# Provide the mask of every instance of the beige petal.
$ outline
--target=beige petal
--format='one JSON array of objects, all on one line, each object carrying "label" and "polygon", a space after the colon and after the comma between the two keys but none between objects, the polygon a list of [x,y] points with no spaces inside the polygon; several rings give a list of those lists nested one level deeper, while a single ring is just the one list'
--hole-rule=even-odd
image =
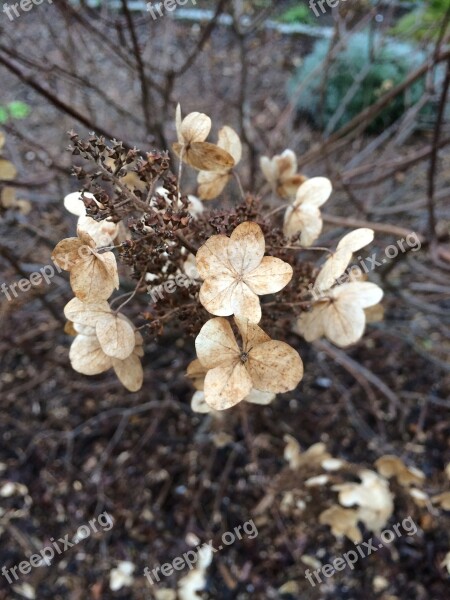
[{"label": "beige petal", "polygon": [[124,360],[120,360],[116,358],[112,358],[112,365],[119,380],[129,392],[135,392],[142,388],[144,374],[140,359],[134,352]]},{"label": "beige petal", "polygon": [[270,341],[271,339],[259,326],[244,318],[234,317],[234,319],[241,335],[243,342],[243,348],[245,352],[248,352],[249,350],[257,345]]},{"label": "beige petal", "polygon": [[252,382],[242,362],[237,358],[232,364],[217,367],[209,370],[205,378],[204,392],[206,401],[209,406],[216,410],[225,410],[239,403],[248,395],[252,388]]},{"label": "beige petal", "polygon": [[202,414],[206,414],[212,411],[211,407],[207,404],[205,399],[205,395],[203,391],[196,391],[193,395],[191,402],[191,408],[194,412]]},{"label": "beige petal", "polygon": [[82,302],[77,298],[73,298],[64,308],[64,314],[66,318],[76,324],[84,325],[90,327],[95,327],[98,319],[112,313],[108,303],[105,301],[99,301],[95,303],[88,303]]},{"label": "beige petal", "polygon": [[326,309],[323,313],[323,324],[325,335],[327,338],[339,347],[345,347],[358,341],[363,336],[365,325],[365,315],[363,309],[357,304],[340,300],[336,300],[329,303]]},{"label": "beige petal", "polygon": [[266,156],[262,156],[260,159],[260,166],[264,176],[269,183],[274,186],[278,177],[278,170],[276,166],[273,161]]},{"label": "beige petal", "polygon": [[71,268],[70,281],[73,292],[79,299],[85,302],[92,302],[108,299],[114,290],[118,288],[118,279],[116,262],[114,254],[110,252],[101,255],[101,261],[97,256],[93,255],[86,259],[78,262]]},{"label": "beige petal", "polygon": [[207,369],[211,369],[223,365],[229,365],[235,362],[239,358],[240,352],[239,348],[229,322],[223,318],[214,318],[205,323],[199,333],[195,341],[195,345],[198,358],[202,364]]},{"label": "beige petal", "polygon": [[253,387],[261,391],[277,393],[281,393],[294,390],[303,377],[303,364],[298,352],[286,343],[279,341],[272,340],[254,347],[249,351],[246,366],[253,383]]},{"label": "beige petal", "polygon": [[356,304],[363,308],[367,308],[377,304],[383,298],[383,290],[374,283],[366,282],[353,282],[340,285],[332,290],[330,295],[341,302]]},{"label": "beige petal", "polygon": [[206,114],[197,112],[192,112],[184,118],[180,126],[181,138],[184,142],[190,144],[196,142],[204,142],[210,133],[211,127],[211,119]]},{"label": "beige petal", "polygon": [[333,534],[337,537],[345,536],[355,543],[361,542],[363,538],[361,532],[358,527],[359,514],[357,510],[347,509],[334,505],[324,511],[319,516],[319,523],[329,525]]},{"label": "beige petal", "polygon": [[319,290],[326,290],[330,288],[339,277],[343,274],[349,263],[352,257],[353,253],[359,250],[368,244],[373,240],[374,234],[373,230],[366,228],[360,228],[348,234],[341,239],[337,246],[336,252],[329,257],[323,266],[315,282],[315,287]]},{"label": "beige petal", "polygon": [[235,306],[235,295],[237,284],[236,279],[229,275],[223,274],[217,277],[209,277],[202,285],[200,289],[199,298],[200,302],[206,309],[210,313],[217,316],[230,316],[234,314]]},{"label": "beige petal", "polygon": [[254,389],[252,389],[250,393],[245,397],[244,401],[254,404],[263,405],[267,405],[271,403],[275,399],[276,395],[271,392],[264,392]]},{"label": "beige petal", "polygon": [[86,192],[74,192],[69,194],[64,197],[64,206],[67,211],[77,216],[83,216],[86,214],[86,210],[85,205],[82,199],[82,195],[83,195],[95,201],[95,197],[93,194]]},{"label": "beige petal", "polygon": [[230,179],[228,171],[224,173],[218,172],[214,172],[200,171],[198,178],[198,194],[202,200],[211,200],[217,198],[222,192]]},{"label": "beige petal", "polygon": [[265,256],[262,260],[259,266],[254,270],[250,272],[246,272],[244,276],[244,281],[255,294],[262,295],[276,293],[285,287],[291,281],[293,273],[292,266],[278,258]]},{"label": "beige petal", "polygon": [[54,249],[52,255],[52,261],[62,269],[70,271],[73,266],[85,258],[86,254],[82,249],[83,245],[77,236],[61,240]]},{"label": "beige petal", "polygon": [[114,240],[117,235],[119,224],[105,220],[101,221],[97,221],[90,217],[86,216],[80,216],[78,220],[78,228],[91,236],[95,243],[96,247],[108,246],[112,245]]},{"label": "beige petal", "polygon": [[214,235],[207,240],[198,250],[196,256],[196,262],[198,273],[203,280],[209,277],[217,277],[222,274],[226,275],[230,275],[232,271],[232,267],[228,258],[228,252],[229,238],[224,235]]},{"label": "beige petal", "polygon": [[0,158],[0,181],[9,181],[14,179],[17,175],[17,170],[14,165],[10,161]]},{"label": "beige petal", "polygon": [[77,234],[79,238],[83,245],[87,246],[89,248],[95,249],[95,242],[89,234],[89,233],[85,231],[81,228],[77,226]]},{"label": "beige petal", "polygon": [[195,388],[200,391],[204,389],[204,381],[206,374],[207,370],[197,358],[188,365],[186,374],[188,378],[190,378]]},{"label": "beige petal", "polygon": [[325,335],[324,324],[324,313],[327,309],[328,303],[324,302],[320,302],[313,305],[312,309],[308,312],[303,312],[297,320],[296,329],[305,339],[306,341],[311,342]]},{"label": "beige petal", "polygon": [[295,208],[301,205],[305,205],[317,208],[323,205],[330,197],[332,190],[331,182],[326,177],[315,177],[307,180],[298,188],[294,205]]},{"label": "beige petal", "polygon": [[259,298],[244,282],[237,282],[234,287],[231,299],[232,314],[236,315],[236,316],[249,319],[252,323],[258,323],[261,319],[262,313]]},{"label": "beige petal", "polygon": [[220,129],[218,136],[218,143],[217,145],[229,153],[233,157],[235,164],[239,163],[242,157],[242,145],[239,137],[237,133],[229,126],[225,126]]},{"label": "beige petal", "polygon": [[112,365],[111,358],[104,353],[99,343],[98,339],[94,336],[87,336],[79,334],[74,340],[70,348],[69,357],[71,362],[72,368],[76,371],[85,375],[95,375],[103,372],[109,369]]},{"label": "beige petal", "polygon": [[265,242],[263,232],[258,224],[247,221],[236,227],[230,237],[230,241],[228,247],[228,257],[230,262],[236,273],[241,274],[247,273],[252,271],[258,267],[263,258],[265,250]]},{"label": "beige petal", "polygon": [[133,351],[136,343],[135,338],[135,334],[133,326],[122,315],[108,314],[100,317],[96,323],[96,334],[103,351],[110,357],[123,360],[129,357]]},{"label": "beige petal", "polygon": [[366,246],[373,241],[374,237],[374,230],[367,228],[360,228],[345,235],[340,241],[337,246],[337,251],[344,248],[349,250],[353,253],[361,249]]},{"label": "beige petal", "polygon": [[292,206],[288,207],[285,214],[284,227],[283,231],[285,236],[289,238],[297,235],[301,232],[300,241],[301,245],[305,247],[311,246],[319,236],[322,230],[323,224],[320,212],[318,208],[300,205],[297,209]]}]

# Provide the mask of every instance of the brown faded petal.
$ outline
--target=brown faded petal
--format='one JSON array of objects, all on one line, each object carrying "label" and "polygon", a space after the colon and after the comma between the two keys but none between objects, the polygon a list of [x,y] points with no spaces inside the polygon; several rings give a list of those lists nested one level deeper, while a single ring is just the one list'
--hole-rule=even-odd
[{"label": "brown faded petal", "polygon": [[211,119],[206,114],[197,112],[192,112],[185,117],[182,122],[180,127],[181,137],[182,141],[187,144],[191,144],[195,142],[204,142],[208,136],[211,129]]},{"label": "brown faded petal", "polygon": [[64,308],[64,314],[66,318],[74,323],[84,325],[91,327],[95,327],[98,319],[112,313],[107,301],[100,301],[93,303],[89,303],[81,302],[78,298],[74,298],[68,302]]},{"label": "brown faded petal", "polygon": [[340,347],[345,347],[358,341],[363,336],[365,325],[365,315],[363,309],[356,303],[338,300],[330,302],[323,314],[323,323],[325,336],[336,345]]},{"label": "brown faded petal", "polygon": [[295,154],[291,149],[287,149],[280,155],[275,156],[274,159],[276,162],[280,179],[284,180],[285,179],[291,177],[296,174],[297,166],[297,159]]},{"label": "brown faded petal", "polygon": [[293,390],[301,380],[303,376],[303,364],[298,352],[286,343],[279,341],[271,340],[255,347],[249,351],[246,367],[251,377],[253,383],[253,387],[261,391],[277,393],[281,393]]},{"label": "brown faded petal", "polygon": [[253,271],[245,273],[244,277],[244,281],[255,294],[262,295],[276,293],[285,287],[292,279],[293,271],[292,266],[278,258],[265,256],[262,260],[259,266]]},{"label": "brown faded petal", "polygon": [[217,145],[226,151],[231,155],[234,160],[235,165],[239,163],[242,157],[242,145],[239,137],[237,133],[229,126],[225,126],[220,129],[218,136],[218,143]]},{"label": "brown faded petal", "polygon": [[263,233],[259,225],[250,221],[246,221],[235,228],[230,237],[230,242],[228,246],[228,257],[230,262],[237,274],[244,274],[252,271],[258,267],[263,258],[265,250],[265,242]]},{"label": "brown faded petal", "polygon": [[188,365],[186,375],[192,382],[195,388],[200,391],[204,389],[204,379],[206,375],[207,370],[197,358]]},{"label": "brown faded petal", "polygon": [[384,308],[382,304],[377,304],[365,309],[364,310],[366,318],[366,323],[372,323],[379,322],[384,320]]},{"label": "brown faded petal", "polygon": [[82,260],[83,260],[84,256],[80,250],[83,245],[77,236],[61,240],[54,249],[52,255],[52,261],[62,269],[70,271],[73,266]]},{"label": "brown faded petal", "polygon": [[245,282],[237,282],[235,285],[231,299],[232,313],[230,313],[238,316],[238,317],[245,318],[254,323],[258,323],[261,319],[262,313],[259,298],[250,288]]},{"label": "brown faded petal", "polygon": [[203,200],[211,200],[217,198],[222,193],[230,178],[228,171],[224,173],[218,172],[213,172],[201,171],[198,176],[198,195]]},{"label": "brown faded petal", "polygon": [[130,356],[123,360],[115,358],[112,359],[112,365],[119,380],[129,392],[136,392],[142,388],[144,374],[140,359],[134,352]]},{"label": "brown faded petal", "polygon": [[313,308],[308,312],[303,312],[297,320],[296,331],[304,337],[306,341],[311,342],[325,335],[324,326],[324,311],[327,309],[328,303],[320,302],[313,306]]},{"label": "brown faded petal", "polygon": [[320,212],[318,208],[300,205],[299,207],[290,206],[286,209],[283,232],[286,237],[292,237],[300,234],[300,242],[302,246],[307,247],[311,246],[321,233],[323,224]]},{"label": "brown faded petal", "polygon": [[[216,145],[206,142],[191,143],[189,147],[185,147],[182,160],[191,166],[201,171],[217,171],[222,172],[231,169],[234,165],[234,160],[230,154]],[[175,143],[172,149],[180,156]]]},{"label": "brown faded petal", "polygon": [[14,165],[10,161],[0,158],[0,181],[9,181],[14,179],[17,175],[17,170]]},{"label": "brown faded petal", "polygon": [[296,207],[301,205],[318,208],[324,204],[330,197],[332,190],[331,182],[326,177],[315,177],[307,180],[298,188],[294,205]]},{"label": "brown faded petal", "polygon": [[95,242],[89,234],[89,233],[83,230],[83,228],[77,225],[77,234],[82,244],[90,248],[95,249],[95,246],[96,248]]},{"label": "brown faded petal", "polygon": [[96,336],[87,336],[79,334],[74,340],[71,345],[69,355],[72,367],[76,371],[85,375],[95,375],[108,370],[112,365],[111,358],[106,355],[103,351]]},{"label": "brown faded petal", "polygon": [[[70,283],[73,291],[77,298],[85,302],[93,302],[108,299],[114,290],[118,288],[118,283],[117,268],[114,254],[111,253],[104,253],[101,261],[97,256],[93,255],[86,259],[78,262],[72,267],[70,275]],[[109,257],[105,256],[108,254],[112,256]]]},{"label": "brown faded petal", "polygon": [[299,188],[307,179],[306,177],[300,174],[297,174],[292,176],[282,179],[279,184],[277,188],[277,193],[283,198],[294,198]]},{"label": "brown faded petal", "polygon": [[232,270],[232,267],[228,258],[228,252],[229,238],[224,235],[214,235],[207,240],[198,250],[196,256],[196,264],[199,275],[203,279],[210,277],[218,276],[222,274],[229,275]]},{"label": "brown faded petal", "polygon": [[239,403],[248,395],[252,388],[252,381],[243,364],[237,358],[232,364],[218,367],[209,370],[205,378],[204,392],[206,401],[209,406],[216,410],[225,410]]},{"label": "brown faded petal", "polygon": [[234,319],[238,328],[243,341],[243,348],[245,352],[248,352],[249,350],[257,345],[270,341],[271,339],[259,326],[245,318],[234,317]]},{"label": "brown faded petal", "polygon": [[96,335],[103,350],[108,356],[122,360],[129,357],[135,347],[136,342],[134,329],[128,320],[121,315],[109,314],[99,318],[96,323]]},{"label": "brown faded petal", "polygon": [[231,316],[234,312],[234,297],[237,283],[235,278],[227,274],[223,274],[216,277],[210,277],[204,281],[200,289],[199,298],[202,305],[212,314],[218,316]]},{"label": "brown faded petal", "polygon": [[228,321],[223,318],[214,318],[205,323],[199,333],[195,341],[195,345],[198,358],[203,366],[207,369],[211,369],[223,365],[228,365],[233,364],[239,357],[240,352],[234,334]]}]

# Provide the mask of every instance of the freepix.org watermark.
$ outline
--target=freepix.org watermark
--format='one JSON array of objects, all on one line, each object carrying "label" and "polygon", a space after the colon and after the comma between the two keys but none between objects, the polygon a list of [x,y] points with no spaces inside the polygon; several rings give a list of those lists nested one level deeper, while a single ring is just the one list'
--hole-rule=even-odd
[{"label": "freepix.org watermark", "polygon": [[8,569],[3,565],[1,573],[11,585],[20,578],[16,571],[23,575],[29,574],[33,568],[43,567],[44,565],[49,566],[56,555],[60,555],[67,551],[80,542],[90,537],[91,533],[99,531],[98,525],[102,531],[109,531],[113,526],[113,520],[109,513],[105,511],[89,521],[87,525],[81,525],[77,530],[76,534],[71,538],[69,538],[69,533],[55,541],[53,537],[50,538],[51,545],[46,546],[36,553],[28,557],[28,560],[21,561],[18,565],[14,565]]},{"label": "freepix.org watermark", "polygon": [[[341,571],[349,567],[352,571],[358,561],[367,557],[393,542],[396,537],[399,538],[405,533],[409,536],[415,535],[418,528],[410,515],[401,522],[393,525],[392,529],[387,529],[382,532],[379,537],[380,541],[370,538],[367,542],[363,542],[355,545],[356,550],[351,550],[345,553],[340,557],[335,558],[331,563],[327,563],[312,572],[308,569],[305,572],[305,577],[313,588],[318,583],[323,583],[322,576],[329,578],[333,576],[337,571]],[[399,529],[403,527],[403,532]]]},{"label": "freepix.org watermark", "polygon": [[226,546],[232,545],[235,541],[243,539],[243,533],[250,539],[254,539],[259,534],[254,521],[250,520],[234,528],[233,532],[225,532],[221,538],[221,543],[217,548],[213,546],[213,540],[196,547],[196,549],[190,550],[170,561],[157,566],[150,571],[150,567],[145,567],[143,572],[151,586],[155,581],[160,582],[161,576],[167,577],[178,571],[188,568],[192,570],[202,554],[215,553],[221,550]]},{"label": "freepix.org watermark", "polygon": [[[38,6],[42,4],[45,0],[20,0],[20,2],[12,3],[11,4],[5,3],[3,5],[3,11],[8,17],[12,21],[16,18],[20,17],[21,13],[30,11],[34,6]],[[52,4],[54,0],[46,0],[47,3]]]},{"label": "freepix.org watermark", "polygon": [[175,10],[178,6],[185,6],[189,2],[194,5],[197,4],[196,0],[165,0],[158,2],[149,2],[145,5],[147,10],[151,15],[154,20],[164,16],[165,12],[171,12]]},{"label": "freepix.org watermark", "polygon": [[316,17],[321,16],[317,7],[319,7],[321,11],[322,15],[326,13],[326,9],[325,5],[330,8],[334,8],[338,6],[341,1],[345,2],[346,0],[310,0],[309,5],[310,8],[314,13]]}]

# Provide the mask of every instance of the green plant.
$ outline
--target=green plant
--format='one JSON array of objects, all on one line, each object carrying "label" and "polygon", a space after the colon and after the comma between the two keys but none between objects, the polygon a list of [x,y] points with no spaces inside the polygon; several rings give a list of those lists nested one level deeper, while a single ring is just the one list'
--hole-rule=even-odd
[{"label": "green plant", "polygon": [[420,41],[427,40],[431,40],[440,34],[440,29],[439,25],[442,21],[449,6],[448,0],[431,0],[428,2],[422,3],[410,13],[401,18],[395,26],[391,30],[391,34],[406,39],[411,39]]},{"label": "green plant", "polygon": [[20,101],[14,101],[9,103],[5,106],[0,106],[0,123],[6,123],[12,119],[24,119],[30,114],[31,110],[28,104]]},{"label": "green plant", "polygon": [[[352,35],[347,45],[329,65],[325,72],[325,62],[330,43],[327,39],[316,42],[312,52],[306,59],[288,84],[288,96],[295,101],[300,112],[309,116],[317,126],[333,131],[350,121],[353,117],[372,104],[385,92],[399,83],[425,59],[425,53],[419,50],[412,44],[390,40],[384,42],[379,48],[375,40],[375,50],[372,58],[370,49],[372,39],[368,32]],[[424,81],[420,80],[411,86],[402,94],[396,97],[374,120],[368,128],[369,133],[380,131],[400,117],[406,109],[418,101],[424,91]],[[302,88],[299,95],[298,89],[302,83]]]},{"label": "green plant", "polygon": [[311,12],[306,5],[298,5],[291,7],[282,13],[279,20],[286,23],[300,23],[312,25],[317,21],[312,17]]}]

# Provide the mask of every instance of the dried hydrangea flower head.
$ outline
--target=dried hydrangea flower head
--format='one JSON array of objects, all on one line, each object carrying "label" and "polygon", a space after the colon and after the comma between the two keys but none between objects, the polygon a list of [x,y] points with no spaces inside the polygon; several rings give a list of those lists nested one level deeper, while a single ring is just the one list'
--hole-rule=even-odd
[{"label": "dried hydrangea flower head", "polygon": [[[191,409],[195,412],[202,414],[212,413],[214,409],[205,401],[204,382],[207,370],[197,358],[188,365],[186,376],[187,375],[191,380],[196,390],[192,397],[191,404]],[[248,395],[242,400],[251,404],[266,405],[270,404],[275,399],[276,394],[272,392],[264,392],[254,389],[252,389]]]},{"label": "dried hydrangea flower head", "polygon": [[231,169],[234,165],[234,159],[228,152],[214,144],[205,141],[209,134],[211,129],[211,120],[206,114],[195,112],[188,114],[182,121],[181,114],[181,108],[179,103],[176,110],[176,125],[178,142],[173,144],[173,151],[180,157],[182,161],[195,168],[202,171],[222,171],[225,169]]},{"label": "dried hydrangea flower head", "polygon": [[362,281],[353,281],[332,287],[337,279],[342,276],[350,261],[353,253],[368,244],[373,238],[373,231],[368,229],[359,229],[348,234],[339,242],[336,252],[327,259],[315,282],[314,287],[319,296],[313,304],[311,311],[302,313],[297,322],[297,330],[308,341],[312,341],[324,336],[340,347],[344,347],[354,343],[362,337],[366,323],[365,309],[378,304],[383,296],[383,291],[376,284]]},{"label": "dried hydrangea flower head", "polygon": [[295,154],[291,149],[287,149],[280,155],[276,155],[271,159],[265,155],[260,158],[260,165],[264,176],[271,186],[274,193],[285,199],[294,197],[300,185],[308,179],[304,176],[297,173],[297,159]]},{"label": "dried hydrangea flower head", "polygon": [[278,258],[265,256],[265,240],[261,228],[253,222],[244,222],[235,229],[229,238],[224,235],[213,235],[197,252],[197,269],[203,281],[199,298],[203,306],[212,314],[218,316],[227,316],[236,315],[247,318],[256,324],[261,318],[261,308],[258,295],[277,293],[288,284],[292,277],[293,271],[290,265]]},{"label": "dried hydrangea flower head", "polygon": [[272,340],[261,328],[245,319],[234,318],[242,339],[242,348],[238,344],[230,324],[225,318],[215,318],[208,321],[202,328],[195,343],[198,358],[202,366],[207,370],[204,382],[205,402],[215,410],[224,410],[237,404],[246,398],[253,389],[276,394],[293,390],[303,377],[303,364],[299,355],[293,348],[284,342]]},{"label": "dried hydrangea flower head", "polygon": [[77,335],[72,343],[69,354],[72,367],[75,371],[87,375],[96,375],[113,368],[121,383],[130,391],[136,391],[141,388],[143,380],[143,372],[140,359],[143,355],[143,340],[141,334],[135,330],[133,324],[123,315],[114,313],[106,301],[91,303],[81,302],[78,298],[74,298],[66,306],[64,310],[65,315],[74,325]]},{"label": "dried hydrangea flower head", "polygon": [[[199,185],[198,192],[199,197],[203,200],[211,200],[220,195],[229,181],[232,175],[232,168],[224,168],[223,170],[213,171],[201,171],[198,176],[197,180]],[[238,164],[242,157],[242,145],[239,137],[235,131],[229,126],[224,126],[219,130],[217,146],[230,154],[234,161],[234,167]]]},{"label": "dried hydrangea flower head", "polygon": [[316,177],[307,180],[298,188],[294,202],[287,208],[284,219],[284,226],[283,230],[286,237],[290,238],[300,234],[300,242],[302,246],[307,247],[311,246],[319,236],[322,230],[323,224],[319,207],[323,205],[331,195],[332,189],[331,183],[326,177]]},{"label": "dried hydrangea flower head", "polygon": [[95,242],[89,234],[78,228],[78,237],[67,238],[58,243],[53,252],[52,259],[59,267],[70,272],[70,285],[77,298],[83,301],[90,301],[105,300],[110,297],[114,289],[119,289],[119,280],[115,255],[111,252],[99,253]]}]

